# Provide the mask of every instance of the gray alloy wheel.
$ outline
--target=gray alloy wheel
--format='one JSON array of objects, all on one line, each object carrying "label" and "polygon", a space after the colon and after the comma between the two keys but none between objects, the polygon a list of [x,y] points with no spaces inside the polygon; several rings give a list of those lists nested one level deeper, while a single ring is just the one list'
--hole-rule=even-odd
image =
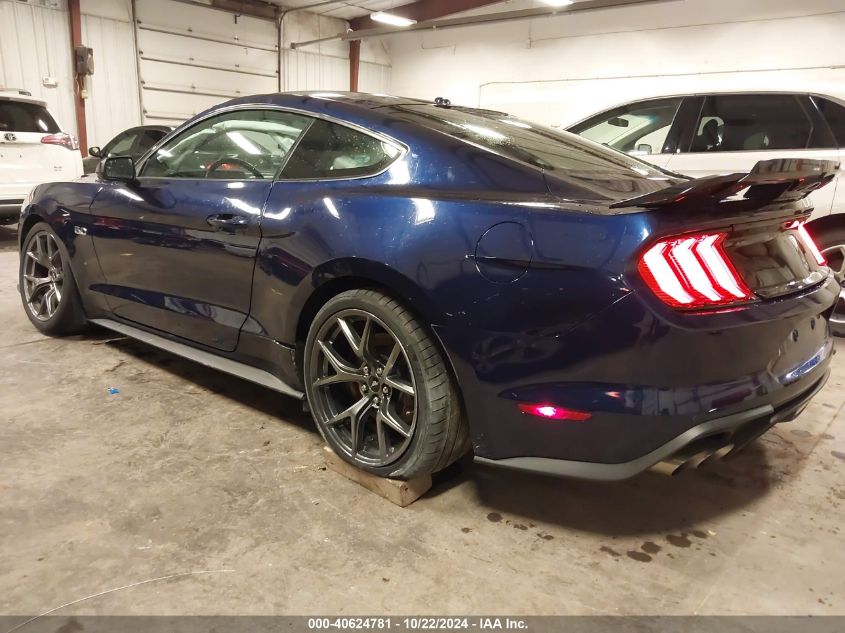
[{"label": "gray alloy wheel", "polygon": [[340,311],[323,324],[316,336],[315,357],[311,365],[317,372],[311,379],[314,396],[312,411],[321,420],[324,431],[350,459],[368,466],[383,467],[393,463],[407,450],[416,427],[417,414],[416,389],[406,351],[390,328],[373,314],[359,308]]},{"label": "gray alloy wheel", "polygon": [[309,404],[318,429],[330,448],[347,462],[382,477],[407,479],[441,470],[460,458],[469,448],[469,435],[459,393],[433,336],[422,322],[398,301],[374,289],[355,289],[342,292],[329,300],[314,316],[305,342],[303,376]]},{"label": "gray alloy wheel", "polygon": [[46,334],[59,336],[80,332],[86,328],[87,320],[81,303],[72,271],[67,258],[67,253],[59,238],[47,223],[39,222],[30,228],[22,243],[19,272],[19,286],[21,298],[28,318],[37,329]]},{"label": "gray alloy wheel", "polygon": [[31,315],[38,320],[44,322],[49,321],[57,311],[61,302],[64,284],[63,263],[57,242],[51,234],[45,231],[38,231],[28,243],[24,254],[22,278],[22,291],[25,304]]},{"label": "gray alloy wheel", "polygon": [[840,292],[840,298],[834,313],[831,318],[831,328],[834,333],[840,336],[845,336],[845,243],[832,245],[822,249],[821,251],[834,274],[842,289]]}]

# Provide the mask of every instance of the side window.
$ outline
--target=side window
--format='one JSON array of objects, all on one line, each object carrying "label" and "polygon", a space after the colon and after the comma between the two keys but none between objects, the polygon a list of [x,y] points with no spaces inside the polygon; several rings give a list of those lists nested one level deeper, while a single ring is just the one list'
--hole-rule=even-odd
[{"label": "side window", "polygon": [[297,139],[310,122],[309,118],[296,114],[272,110],[239,110],[211,117],[193,126],[170,140],[147,160],[141,172],[141,177],[196,178],[237,180],[250,179],[271,179],[275,177]]},{"label": "side window", "polygon": [[795,95],[718,95],[706,97],[699,117],[690,152],[756,151],[796,149],[804,149],[808,147],[813,129],[811,121]]},{"label": "side window", "polygon": [[133,147],[138,136],[138,132],[124,132],[113,139],[105,149],[103,153],[104,156],[120,156],[129,155]]},{"label": "side window", "polygon": [[302,139],[281,174],[281,179],[301,179],[344,178],[371,175],[382,171],[400,154],[400,150],[392,145],[366,134],[338,124],[322,120],[315,120]]},{"label": "side window", "polygon": [[139,157],[145,153],[167,134],[166,132],[159,130],[148,130],[143,131],[137,143],[135,150],[135,154]]},{"label": "side window", "polygon": [[633,155],[659,154],[663,152],[674,119],[682,100],[681,98],[669,98],[636,103],[622,106],[596,116],[570,129],[570,131],[580,135],[587,139]]},{"label": "side window", "polygon": [[845,147],[845,106],[831,100],[814,96],[811,98],[827,121],[835,137],[839,147]]}]

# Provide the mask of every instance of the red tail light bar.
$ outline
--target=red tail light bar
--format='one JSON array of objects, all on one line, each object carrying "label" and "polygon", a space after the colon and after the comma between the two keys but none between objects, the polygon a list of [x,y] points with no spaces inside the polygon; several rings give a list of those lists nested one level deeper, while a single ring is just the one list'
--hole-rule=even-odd
[{"label": "red tail light bar", "polygon": [[726,233],[705,233],[661,240],[652,246],[641,256],[638,266],[639,273],[649,287],[663,302],[672,307],[690,309],[725,306],[754,299],[754,295],[737,272],[724,250],[723,243],[726,237]]},{"label": "red tail light bar", "polygon": [[79,145],[74,137],[65,133],[56,133],[58,134],[53,134],[42,137],[41,143],[44,144],[58,145],[70,150],[75,150],[79,149]]},{"label": "red tail light bar", "polygon": [[804,246],[807,250],[815,259],[819,266],[823,266],[826,265],[826,260],[811,237],[803,223],[799,221],[795,221],[788,226],[787,228],[796,230]]}]

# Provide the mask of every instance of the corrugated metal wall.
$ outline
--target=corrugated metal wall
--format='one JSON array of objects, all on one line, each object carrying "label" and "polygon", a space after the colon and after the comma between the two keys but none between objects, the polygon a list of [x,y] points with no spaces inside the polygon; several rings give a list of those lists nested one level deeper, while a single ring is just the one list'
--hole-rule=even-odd
[{"label": "corrugated metal wall", "polygon": [[[290,42],[310,40],[344,31],[347,22],[298,10],[287,15],[283,24],[283,49],[278,54],[278,25],[273,21],[254,18],[172,0],[135,0],[134,25],[131,0],[81,0],[83,41],[95,51],[95,74],[87,78],[86,119],[89,145],[103,145],[118,132],[143,122],[175,124],[210,106],[236,96],[281,90],[349,90],[348,43],[333,42],[291,51]],[[76,134],[69,26],[66,0],[0,0],[0,86],[25,88],[45,100],[65,130]],[[359,89],[365,92],[387,92],[390,84],[390,58],[383,44],[367,40],[362,45]],[[44,87],[44,78],[56,79],[56,87]]]},{"label": "corrugated metal wall", "polygon": [[290,43],[316,39],[341,32],[347,28],[347,23],[342,20],[302,11],[286,15],[283,22],[283,47],[282,56],[283,78],[283,90],[305,90],[309,89],[343,91],[349,89],[349,45],[345,42],[329,42],[300,49],[290,49]]},{"label": "corrugated metal wall", "polygon": [[[0,86],[25,89],[47,102],[49,108],[65,131],[76,134],[75,112],[73,100],[73,84],[70,57],[70,33],[65,1],[49,3],[57,8],[6,0],[0,0]],[[58,84],[54,87],[43,86],[44,78],[54,78]]]},{"label": "corrugated metal wall", "polygon": [[131,8],[129,0],[82,0],[81,7],[83,12],[82,21],[83,42],[95,50],[95,73],[87,78],[86,85],[89,95],[86,104],[86,122],[89,146],[102,146],[121,131],[140,124],[141,120]]},{"label": "corrugated metal wall", "polygon": [[274,21],[236,15],[228,12],[171,0],[137,0],[135,5],[142,104],[146,123],[161,122],[171,124],[177,123],[219,102],[239,96],[278,91],[277,27]]}]

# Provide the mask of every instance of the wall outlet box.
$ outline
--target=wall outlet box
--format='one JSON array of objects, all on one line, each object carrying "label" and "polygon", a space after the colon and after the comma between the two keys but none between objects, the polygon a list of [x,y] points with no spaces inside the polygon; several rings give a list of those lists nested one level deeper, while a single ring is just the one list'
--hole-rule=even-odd
[{"label": "wall outlet box", "polygon": [[58,80],[53,77],[46,76],[42,80],[42,86],[50,88],[54,88],[58,86]]}]

